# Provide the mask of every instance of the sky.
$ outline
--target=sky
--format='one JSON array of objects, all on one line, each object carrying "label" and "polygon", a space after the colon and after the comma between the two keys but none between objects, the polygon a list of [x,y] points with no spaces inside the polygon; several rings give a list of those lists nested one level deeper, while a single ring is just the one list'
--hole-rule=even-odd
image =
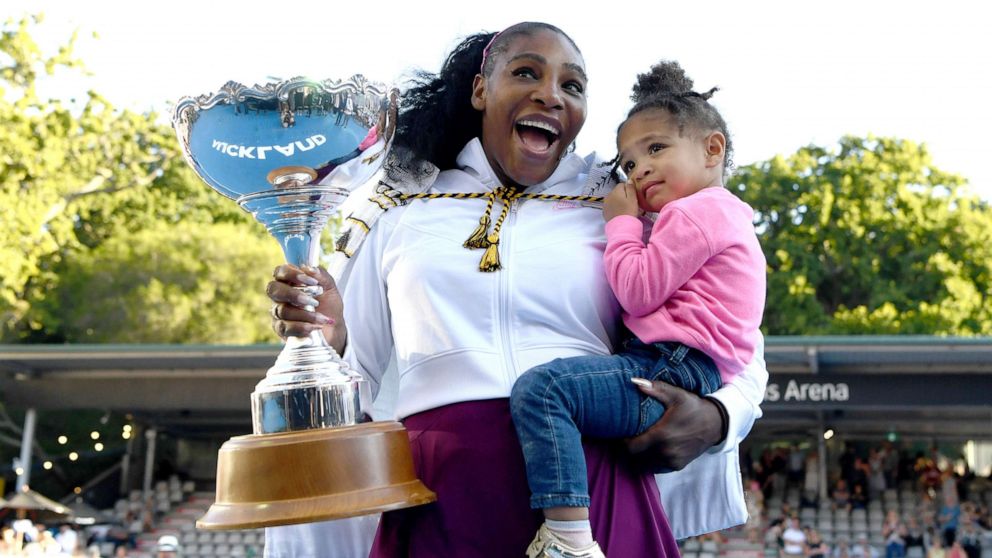
[{"label": "sky", "polygon": [[582,49],[590,79],[588,92],[589,116],[577,143],[580,154],[595,150],[606,157],[613,157],[616,128],[630,107],[629,94],[636,75],[662,59],[678,60],[700,90],[720,86],[712,101],[726,118],[735,146],[738,166],[792,153],[804,145],[833,146],[844,134],[890,136],[926,143],[937,168],[964,176],[977,194],[992,202],[992,171],[986,162],[985,141],[992,130],[992,36],[977,1],[931,1],[842,0],[627,2],[621,0],[557,2],[505,0],[483,3],[379,0],[375,2],[212,2],[208,0],[129,1],[4,0],[0,13],[4,20],[43,11],[45,19],[34,35],[49,52],[79,30],[76,52],[91,73],[87,78],[59,73],[41,90],[55,96],[81,96],[88,88],[99,92],[119,107],[168,114],[179,97],[213,92],[230,79],[250,84],[299,75],[340,79],[359,72],[374,81],[397,84],[414,69],[437,70],[447,52],[464,36],[483,30],[496,31],[519,21],[547,21],[565,30]]}]

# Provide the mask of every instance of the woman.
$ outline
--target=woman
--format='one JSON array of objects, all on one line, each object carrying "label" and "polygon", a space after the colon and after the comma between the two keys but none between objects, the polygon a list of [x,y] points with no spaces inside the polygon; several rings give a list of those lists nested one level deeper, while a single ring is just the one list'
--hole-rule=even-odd
[{"label": "woman", "polygon": [[[522,457],[509,416],[507,398],[517,376],[530,367],[558,357],[610,353],[620,313],[602,271],[603,227],[600,212],[572,196],[601,196],[609,187],[603,171],[567,151],[585,121],[587,79],[580,50],[561,30],[546,24],[523,22],[498,33],[470,36],[452,52],[438,76],[425,75],[403,98],[391,168],[383,180],[392,195],[424,191],[441,198],[407,203],[364,219],[340,252],[351,257],[340,274],[341,294],[327,272],[280,266],[268,288],[277,334],[302,336],[317,328],[378,389],[390,358],[395,356],[399,375],[397,414],[409,430],[418,476],[439,495],[435,504],[383,514],[372,556],[522,556],[541,518],[529,509]],[[680,537],[744,522],[736,446],[758,415],[767,375],[760,357],[741,378],[706,398],[657,383],[650,392],[668,407],[664,419],[627,445],[637,464],[654,470],[686,469],[660,482]],[[621,455],[603,445],[589,444],[585,452],[594,504],[590,511],[594,534],[609,556],[677,556],[676,541],[660,507],[653,477],[620,464]],[[294,546],[295,542],[326,537],[327,523],[270,533],[265,550],[272,556],[300,555],[300,547],[324,556],[340,556],[324,545]],[[314,281],[325,287],[315,314],[302,309],[309,301],[293,287]],[[367,225],[369,237],[355,244]]]}]

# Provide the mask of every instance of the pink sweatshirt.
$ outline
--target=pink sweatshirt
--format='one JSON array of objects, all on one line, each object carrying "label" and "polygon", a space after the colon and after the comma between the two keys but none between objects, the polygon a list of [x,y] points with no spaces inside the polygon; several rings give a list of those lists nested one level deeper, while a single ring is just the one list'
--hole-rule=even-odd
[{"label": "pink sweatshirt", "polygon": [[646,246],[643,240],[644,226],[638,218],[621,214],[607,222],[605,260],[608,280],[623,309],[623,319],[628,328],[643,342],[677,341],[704,352],[714,360],[724,382],[741,372],[753,355],[765,301],[766,263],[754,230],[752,208],[722,187],[709,187],[687,197],[668,203],[659,213]]}]

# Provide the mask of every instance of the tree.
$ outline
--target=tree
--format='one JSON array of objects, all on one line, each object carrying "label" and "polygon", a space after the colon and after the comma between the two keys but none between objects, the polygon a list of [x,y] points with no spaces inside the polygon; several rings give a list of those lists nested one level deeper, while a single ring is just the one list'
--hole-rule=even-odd
[{"label": "tree", "polygon": [[927,334],[972,335],[992,333],[989,298],[992,293],[992,212],[987,204],[968,192],[963,178],[935,169],[925,146],[899,139],[843,137],[836,150],[810,145],[789,156],[742,167],[728,185],[756,210],[756,225],[768,263],[768,295],[763,328],[770,334]]},{"label": "tree", "polygon": [[[183,223],[175,225],[160,223],[130,235],[116,235],[92,250],[82,252],[63,264],[58,287],[44,300],[43,307],[50,307],[46,323],[59,322],[67,343],[256,343],[274,341],[268,317],[269,301],[263,295],[267,280],[265,272],[280,262],[279,245],[265,234],[246,234],[244,225]],[[259,261],[271,264],[259,269]]]},{"label": "tree", "polygon": [[[236,235],[264,245],[258,250],[241,250],[237,269],[262,281],[275,262],[275,242],[263,238],[262,228],[237,206],[209,189],[183,161],[174,132],[155,115],[116,110],[107,99],[90,90],[81,101],[38,98],[35,88],[37,81],[58,71],[79,71],[82,64],[71,55],[74,38],[54,55],[46,57],[30,35],[42,18],[30,17],[0,26],[0,159],[0,309],[0,341],[54,342],[91,339],[114,343],[134,338],[150,341],[186,342],[179,330],[137,333],[147,323],[180,323],[179,309],[202,303],[205,291],[237,293],[244,301],[242,310],[233,310],[234,300],[225,300],[226,313],[213,317],[220,325],[243,316],[255,325],[239,329],[245,336],[227,337],[225,342],[259,342],[259,327],[267,327],[263,289],[241,284],[242,279],[214,269],[214,277],[195,276],[213,285],[202,288],[176,276],[177,267],[162,271],[168,278],[130,258],[160,255],[171,261],[201,259]],[[141,320],[128,323],[89,323],[77,318],[76,307],[119,305],[119,294],[105,289],[79,290],[87,276],[96,277],[96,264],[137,274],[133,279],[161,285],[166,290],[184,285],[167,297],[170,303],[145,307]],[[143,243],[131,251],[120,246],[131,238]],[[185,235],[197,240],[170,244],[167,238],[181,238]],[[163,239],[153,251],[151,234]],[[187,328],[185,332],[202,341],[203,337]],[[170,226],[184,230],[169,234]],[[129,301],[140,308],[142,301]],[[211,250],[211,238],[218,240]]]}]

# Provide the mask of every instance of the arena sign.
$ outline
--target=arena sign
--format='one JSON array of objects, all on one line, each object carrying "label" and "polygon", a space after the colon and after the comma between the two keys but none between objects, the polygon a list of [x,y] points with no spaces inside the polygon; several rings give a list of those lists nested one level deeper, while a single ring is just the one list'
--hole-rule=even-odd
[{"label": "arena sign", "polygon": [[882,373],[840,374],[772,374],[765,391],[764,405],[768,408],[887,408],[930,406],[988,406],[992,396],[992,375],[983,374],[935,373],[904,374]]},{"label": "arena sign", "polygon": [[850,399],[850,386],[846,383],[840,382],[836,383],[824,382],[801,382],[791,378],[784,386],[778,383],[769,383],[766,389],[764,402],[792,401],[801,402],[805,401],[818,402],[822,401],[831,402],[844,402]]}]

